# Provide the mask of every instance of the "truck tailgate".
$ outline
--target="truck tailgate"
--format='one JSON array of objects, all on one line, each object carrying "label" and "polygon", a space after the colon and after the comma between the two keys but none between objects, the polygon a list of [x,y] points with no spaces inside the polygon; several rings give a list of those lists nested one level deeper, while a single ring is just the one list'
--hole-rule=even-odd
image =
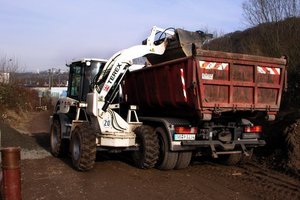
[{"label": "truck tailgate", "polygon": [[229,53],[212,51],[198,50],[196,58],[197,60],[197,75],[199,80],[198,82],[200,90],[201,100],[201,108],[229,108],[237,110],[244,109],[259,110],[274,111],[278,111],[280,104],[284,81],[286,60],[282,59]]}]

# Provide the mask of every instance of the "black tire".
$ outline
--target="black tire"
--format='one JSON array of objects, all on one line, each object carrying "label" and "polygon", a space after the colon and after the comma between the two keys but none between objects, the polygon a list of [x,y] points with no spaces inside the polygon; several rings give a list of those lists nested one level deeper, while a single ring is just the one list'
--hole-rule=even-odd
[{"label": "black tire", "polygon": [[149,126],[143,125],[135,129],[136,139],[137,143],[141,146],[139,146],[139,150],[132,153],[132,157],[134,162],[136,166],[142,169],[146,169],[153,168],[157,162],[157,161],[159,157],[159,148],[157,135],[154,132],[153,128]]},{"label": "black tire", "polygon": [[221,164],[223,164],[227,165],[232,166],[236,165],[240,163],[242,159],[242,153],[236,153],[234,154],[229,154],[223,155],[219,155],[219,160]]},{"label": "black tire", "polygon": [[178,159],[176,164],[174,168],[175,169],[183,169],[189,166],[189,165],[191,161],[192,156],[192,152],[179,152],[178,155]]},{"label": "black tire", "polygon": [[74,168],[80,171],[86,171],[91,170],[94,166],[95,161],[96,157],[96,137],[93,131],[93,130],[88,123],[77,125],[72,134],[72,135],[70,148],[72,160]]},{"label": "black tire", "polygon": [[50,135],[50,151],[54,157],[63,157],[67,155],[68,149],[68,143],[66,140],[62,139],[62,136],[60,123],[58,119],[53,119],[53,122],[51,126]]},{"label": "black tire", "polygon": [[177,163],[178,158],[178,154],[179,153],[170,151],[169,143],[167,138],[167,134],[163,127],[160,127],[156,128],[155,133],[157,134],[159,142],[159,159],[156,166],[158,169],[165,170],[169,170],[174,169]]}]

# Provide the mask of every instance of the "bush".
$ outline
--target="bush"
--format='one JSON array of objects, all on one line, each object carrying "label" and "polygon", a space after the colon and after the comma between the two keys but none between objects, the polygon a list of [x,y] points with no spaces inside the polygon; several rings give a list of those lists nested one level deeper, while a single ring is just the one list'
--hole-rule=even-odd
[{"label": "bush", "polygon": [[37,105],[38,107],[38,96],[37,92],[27,88],[10,84],[0,84],[0,106],[1,112],[8,109],[10,110],[19,111],[28,111],[33,110]]}]

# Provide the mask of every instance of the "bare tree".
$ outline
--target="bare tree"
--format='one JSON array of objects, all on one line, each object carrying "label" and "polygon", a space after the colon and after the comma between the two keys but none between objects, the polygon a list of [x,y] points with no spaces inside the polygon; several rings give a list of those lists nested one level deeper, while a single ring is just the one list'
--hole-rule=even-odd
[{"label": "bare tree", "polygon": [[9,73],[9,82],[12,83],[15,81],[15,75],[20,69],[18,59],[14,57],[10,57],[4,56],[0,58],[0,71],[2,74]]},{"label": "bare tree", "polygon": [[246,0],[242,5],[242,7],[244,11],[244,17],[247,23],[253,26],[264,23],[269,22],[278,22],[290,17],[296,17],[300,15],[300,0]]},{"label": "bare tree", "polygon": [[17,59],[14,57],[9,58],[6,56],[4,56],[0,58],[0,71],[3,72],[7,72],[14,73],[18,71],[19,69],[19,64],[18,59]]}]

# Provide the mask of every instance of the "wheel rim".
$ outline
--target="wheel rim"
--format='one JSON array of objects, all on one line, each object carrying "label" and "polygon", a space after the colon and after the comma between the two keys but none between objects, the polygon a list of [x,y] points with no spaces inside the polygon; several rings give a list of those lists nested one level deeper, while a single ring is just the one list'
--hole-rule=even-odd
[{"label": "wheel rim", "polygon": [[72,146],[72,156],[75,161],[78,161],[80,157],[80,140],[78,135],[76,134],[75,134],[73,139]]},{"label": "wheel rim", "polygon": [[158,165],[162,163],[165,155],[165,144],[162,137],[160,132],[157,132],[159,144],[159,158],[157,163]]}]

